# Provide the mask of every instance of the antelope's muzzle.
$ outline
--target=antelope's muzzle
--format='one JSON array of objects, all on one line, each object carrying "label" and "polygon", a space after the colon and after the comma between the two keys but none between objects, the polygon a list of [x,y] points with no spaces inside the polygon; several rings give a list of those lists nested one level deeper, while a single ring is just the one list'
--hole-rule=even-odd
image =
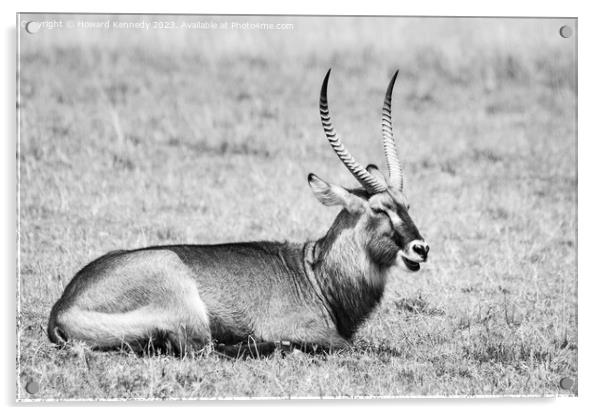
[{"label": "antelope's muzzle", "polygon": [[428,260],[427,259],[428,253],[430,249],[427,243],[423,241],[414,241],[410,244],[411,246],[411,250],[420,257],[424,261]]},{"label": "antelope's muzzle", "polygon": [[414,240],[408,245],[408,249],[401,252],[401,256],[404,263],[407,268],[411,271],[418,271],[420,268],[420,262],[427,262],[428,253],[430,249],[428,245],[425,241],[421,240]]}]

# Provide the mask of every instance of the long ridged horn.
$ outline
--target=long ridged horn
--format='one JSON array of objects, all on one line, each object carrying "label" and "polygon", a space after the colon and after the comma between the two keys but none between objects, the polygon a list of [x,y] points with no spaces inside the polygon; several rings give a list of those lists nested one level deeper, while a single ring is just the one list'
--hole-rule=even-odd
[{"label": "long ridged horn", "polygon": [[332,125],[328,108],[327,91],[328,82],[331,70],[329,69],[322,83],[320,98],[320,112],[322,125],[327,138],[334,151],[342,162],[353,175],[362,185],[371,194],[387,191],[387,187],[368,172],[365,168],[360,165],[346,149],[337,135]]},{"label": "long ridged horn", "polygon": [[391,187],[401,190],[403,189],[403,174],[398,155],[396,144],[393,135],[391,116],[391,102],[392,92],[399,70],[397,70],[393,76],[388,86],[385,97],[382,113],[382,129],[384,150],[389,173],[389,183]]}]

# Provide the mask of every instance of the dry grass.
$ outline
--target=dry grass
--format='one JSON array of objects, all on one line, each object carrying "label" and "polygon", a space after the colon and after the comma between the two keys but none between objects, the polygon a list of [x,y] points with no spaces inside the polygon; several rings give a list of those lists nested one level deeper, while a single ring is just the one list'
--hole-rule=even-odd
[{"label": "dry grass", "polygon": [[[577,201],[575,43],[557,35],[560,20],[391,20],[273,18],[296,24],[292,32],[151,32],[139,35],[52,32],[22,38],[20,62],[20,235],[19,398],[180,398],[246,396],[308,396],[530,394],[578,393],[576,384],[568,393],[557,387],[562,376],[577,378],[576,205]],[[316,99],[323,74],[333,66],[330,93],[335,124],[357,158],[384,166],[379,139],[379,110],[388,78],[397,66],[402,70],[394,101],[394,123],[406,169],[412,216],[431,245],[432,259],[417,275],[401,271],[390,282],[382,305],[358,334],[352,350],[328,356],[295,354],[251,360],[226,360],[211,354],[202,358],[140,357],[123,352],[99,353],[80,348],[59,351],[48,342],[44,330],[50,308],[76,270],[107,250],[156,244],[316,238],[325,232],[336,213],[314,200],[304,180],[309,171],[346,186],[354,183],[322,138]],[[22,387],[28,379],[38,380],[42,389],[32,397]]]}]

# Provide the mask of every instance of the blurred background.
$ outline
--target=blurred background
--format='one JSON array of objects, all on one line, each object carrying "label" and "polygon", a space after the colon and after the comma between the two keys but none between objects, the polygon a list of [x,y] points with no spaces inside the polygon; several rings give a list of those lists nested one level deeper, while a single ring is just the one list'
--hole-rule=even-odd
[{"label": "blurred background", "polygon": [[[576,19],[235,16],[47,15],[20,15],[19,44],[19,182],[21,339],[23,371],[40,374],[60,369],[30,355],[47,342],[39,328],[72,275],[87,262],[109,250],[172,243],[213,243],[252,240],[301,240],[323,236],[337,212],[319,205],[306,186],[308,172],[344,186],[357,185],[327,144],[319,121],[318,98],[323,75],[332,67],[328,98],[335,127],[356,159],[385,168],[380,131],[380,112],[387,83],[397,68],[400,72],[393,98],[393,124],[406,174],[406,187],[414,221],[431,246],[432,260],[420,273],[392,279],[377,322],[369,323],[358,336],[369,344],[399,331],[400,314],[408,321],[406,337],[418,336],[406,363],[430,361],[421,339],[437,333],[436,346],[428,342],[429,354],[449,353],[449,370],[455,370],[455,391],[538,393],[556,391],[559,377],[576,375],[576,205],[577,201],[576,118],[577,77]],[[415,324],[415,304],[431,304],[447,317],[422,326]],[[476,373],[472,378],[459,376],[457,360]],[[484,362],[501,365],[500,373],[476,368]],[[148,23],[149,29],[115,28],[132,23]],[[564,24],[572,29],[572,36],[564,39],[558,32]],[[504,375],[519,380],[500,387]],[[51,393],[60,394],[71,386],[63,384]]]}]

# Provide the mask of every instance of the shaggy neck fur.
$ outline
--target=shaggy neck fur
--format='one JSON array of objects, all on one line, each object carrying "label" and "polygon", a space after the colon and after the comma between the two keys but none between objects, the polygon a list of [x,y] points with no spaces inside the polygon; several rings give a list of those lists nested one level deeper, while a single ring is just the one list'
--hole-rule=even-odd
[{"label": "shaggy neck fur", "polygon": [[351,338],[360,325],[369,315],[382,298],[386,281],[386,273],[389,267],[378,265],[368,257],[366,246],[366,235],[360,235],[356,228],[356,224],[361,218],[355,217],[343,210],[337,217],[326,235],[316,242],[314,250],[313,271],[319,286],[333,314],[339,333],[347,339]]}]

